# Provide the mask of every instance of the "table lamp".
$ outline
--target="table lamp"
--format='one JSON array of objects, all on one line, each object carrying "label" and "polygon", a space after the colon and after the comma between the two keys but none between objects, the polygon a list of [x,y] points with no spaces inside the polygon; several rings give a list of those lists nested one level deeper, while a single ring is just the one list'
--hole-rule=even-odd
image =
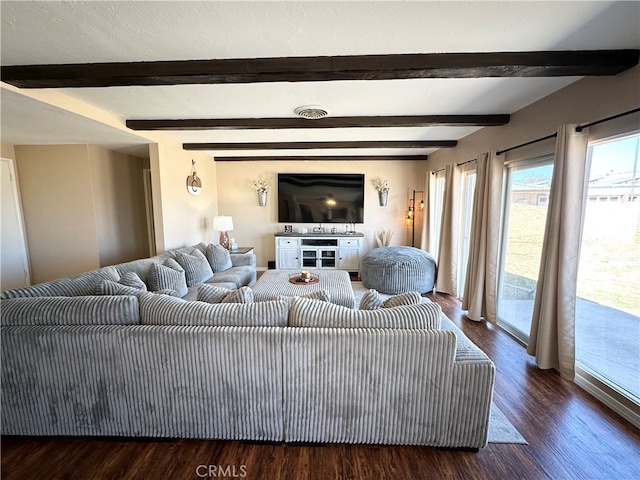
[{"label": "table lamp", "polygon": [[213,229],[219,231],[220,231],[220,239],[219,241],[220,245],[229,250],[229,237],[227,232],[233,230],[233,221],[231,216],[216,216],[213,220]]}]

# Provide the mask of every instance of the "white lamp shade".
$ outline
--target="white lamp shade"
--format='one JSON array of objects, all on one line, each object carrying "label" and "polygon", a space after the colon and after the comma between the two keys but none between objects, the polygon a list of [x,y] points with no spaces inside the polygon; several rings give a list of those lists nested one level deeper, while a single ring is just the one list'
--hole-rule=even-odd
[{"label": "white lamp shade", "polygon": [[217,231],[224,231],[224,232],[233,230],[233,221],[231,216],[216,216],[213,220],[213,229]]}]

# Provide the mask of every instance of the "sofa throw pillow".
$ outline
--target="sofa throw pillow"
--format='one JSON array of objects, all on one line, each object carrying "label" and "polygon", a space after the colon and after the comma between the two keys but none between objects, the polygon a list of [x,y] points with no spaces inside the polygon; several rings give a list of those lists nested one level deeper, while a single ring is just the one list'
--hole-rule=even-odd
[{"label": "sofa throw pillow", "polygon": [[233,291],[223,298],[220,303],[254,303],[254,297],[253,290],[246,286],[245,286]]},{"label": "sofa throw pillow", "polygon": [[174,260],[170,258],[165,260],[162,264],[154,263],[150,266],[148,274],[149,289],[153,291],[166,289],[175,290],[180,297],[187,295],[188,291],[184,269]]},{"label": "sofa throw pillow", "polygon": [[193,248],[198,250],[204,255],[206,255],[207,244],[203,243],[205,242],[201,242],[193,246]]},{"label": "sofa throw pillow", "polygon": [[210,279],[215,275],[205,255],[196,248],[194,248],[191,252],[187,253],[183,252],[178,252],[175,259],[185,272],[186,283],[188,287],[198,285]]},{"label": "sofa throw pillow", "polygon": [[416,291],[412,291],[393,296],[382,302],[382,308],[390,308],[405,305],[414,305],[422,303],[422,297],[420,293]]},{"label": "sofa throw pillow", "polygon": [[[330,292],[324,289],[316,290],[300,296],[298,296],[302,298],[313,299],[326,302],[330,302],[331,298]],[[279,295],[275,298],[278,300],[283,301],[290,305],[294,296]]]},{"label": "sofa throw pillow", "polygon": [[135,296],[79,296],[77,297],[29,297],[0,300],[0,307],[2,311],[1,320],[2,326],[49,325],[129,325],[138,324],[140,320],[139,301]]},{"label": "sofa throw pillow", "polygon": [[197,300],[200,301],[213,304],[219,303],[228,295],[234,291],[234,290],[214,285],[204,284],[198,286],[197,296]]},{"label": "sofa throw pillow", "polygon": [[374,289],[368,289],[362,297],[358,308],[361,310],[373,310],[377,309],[382,308],[383,301],[378,291]]},{"label": "sofa throw pillow", "polygon": [[167,295],[180,298],[177,291],[172,289],[162,289],[160,290],[155,291],[151,292],[154,294],[161,295]]},{"label": "sofa throw pillow", "polygon": [[428,303],[370,310],[356,310],[330,303],[296,297],[292,301],[289,317],[289,326],[297,327],[348,328],[386,328],[409,329],[440,329],[441,321],[441,307],[436,303]]},{"label": "sofa throw pillow", "polygon": [[227,270],[233,267],[230,254],[228,250],[221,246],[217,244],[208,244],[206,252],[206,256],[214,273]]},{"label": "sofa throw pillow", "polygon": [[153,325],[187,325],[210,326],[244,326],[281,327],[286,326],[289,308],[285,302],[276,301],[258,302],[243,304],[232,303],[224,304],[212,304],[196,301],[187,302],[181,299],[164,295],[146,295],[140,299],[140,318],[142,324]]},{"label": "sofa throw pillow", "polygon": [[121,277],[118,283],[122,285],[135,288],[146,291],[147,287],[143,280],[139,276],[136,272],[125,272]]},{"label": "sofa throw pillow", "polygon": [[95,293],[97,295],[132,295],[138,297],[149,293],[146,289],[142,289],[129,286],[110,280],[104,280],[96,286]]}]

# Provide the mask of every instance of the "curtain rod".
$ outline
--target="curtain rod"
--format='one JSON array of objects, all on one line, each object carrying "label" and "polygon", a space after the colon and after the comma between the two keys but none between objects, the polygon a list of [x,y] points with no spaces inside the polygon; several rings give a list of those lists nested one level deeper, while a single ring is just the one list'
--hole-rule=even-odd
[{"label": "curtain rod", "polygon": [[[616,115],[605,118],[589,123],[582,125],[576,127],[576,132],[580,132],[584,129],[589,127],[635,113],[640,111],[640,108],[636,108]],[[496,152],[496,155],[500,155],[504,153],[536,143],[552,138],[557,137],[557,133],[553,133],[553,134],[512,147],[502,150]]]},{"label": "curtain rod", "polygon": [[638,112],[640,112],[640,108],[637,108],[612,116],[599,120],[583,125],[576,127],[576,132],[581,132],[585,128],[612,120],[628,115]]},{"label": "curtain rod", "polygon": [[[472,159],[470,160],[469,160],[459,163],[456,164],[457,167],[473,162],[475,162],[478,160],[476,159]],[[443,168],[435,171],[433,171],[430,173],[434,175],[445,170],[447,168]]]},{"label": "curtain rod", "polygon": [[557,133],[553,133],[553,134],[534,140],[521,144],[502,150],[496,152],[497,157],[498,156],[504,153],[517,149],[549,139],[557,137]]},{"label": "curtain rod", "polygon": [[456,164],[457,167],[473,162],[475,162],[478,160],[474,158],[475,159],[472,159]]}]

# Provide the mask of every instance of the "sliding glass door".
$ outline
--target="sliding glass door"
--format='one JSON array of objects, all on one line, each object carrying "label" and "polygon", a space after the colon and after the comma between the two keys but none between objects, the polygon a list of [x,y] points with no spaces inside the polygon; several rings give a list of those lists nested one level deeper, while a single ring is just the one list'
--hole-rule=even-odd
[{"label": "sliding glass door", "polygon": [[498,296],[497,303],[499,324],[523,342],[528,341],[541,256],[551,181],[553,169],[552,156],[534,160],[507,165],[502,242],[501,260],[498,281]]},{"label": "sliding glass door", "polygon": [[460,189],[462,201],[460,207],[460,219],[459,223],[460,227],[459,232],[458,266],[457,279],[458,283],[457,290],[460,297],[464,291],[466,271],[468,262],[473,203],[477,175],[475,165],[462,172]]},{"label": "sliding glass door", "polygon": [[578,366],[634,401],[640,404],[640,173],[640,135],[636,134],[591,145],[589,151],[591,163],[578,276],[576,315],[576,359]]}]

